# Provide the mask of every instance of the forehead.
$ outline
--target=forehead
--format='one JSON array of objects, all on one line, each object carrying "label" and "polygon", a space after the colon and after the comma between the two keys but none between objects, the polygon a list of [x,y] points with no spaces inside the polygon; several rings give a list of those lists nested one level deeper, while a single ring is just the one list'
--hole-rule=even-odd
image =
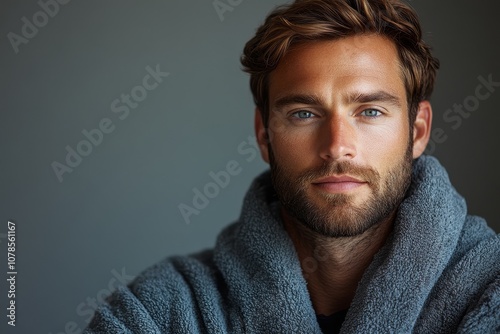
[{"label": "forehead", "polygon": [[358,35],[334,40],[307,42],[295,46],[283,57],[275,70],[271,72],[269,79],[269,96],[271,101],[284,95],[292,93],[307,93],[322,94],[350,91],[348,90],[366,91],[383,89],[399,96],[405,96],[404,82],[402,78],[398,53],[395,43],[380,35],[372,34],[368,35]]}]

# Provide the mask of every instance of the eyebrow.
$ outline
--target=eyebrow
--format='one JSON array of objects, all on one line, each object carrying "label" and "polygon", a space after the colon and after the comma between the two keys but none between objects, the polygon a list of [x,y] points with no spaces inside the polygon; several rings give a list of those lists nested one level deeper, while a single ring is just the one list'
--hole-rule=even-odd
[{"label": "eyebrow", "polygon": [[288,95],[278,99],[273,105],[271,109],[276,109],[278,110],[284,107],[294,104],[317,105],[323,105],[322,100],[318,96],[306,94],[291,94],[293,95]]},{"label": "eyebrow", "polygon": [[[363,103],[382,102],[391,104],[399,108],[402,108],[402,103],[398,97],[388,92],[381,90],[367,93],[359,92],[354,92],[344,96],[342,101],[347,104]],[[293,104],[316,105],[322,105],[324,104],[321,98],[315,95],[307,94],[291,94],[278,99],[273,105],[272,109],[278,110],[282,108]]]},{"label": "eyebrow", "polygon": [[402,103],[398,97],[388,92],[381,90],[377,91],[368,93],[357,92],[349,94],[344,97],[344,102],[347,104],[361,103],[382,102],[391,104],[399,108],[402,108]]}]

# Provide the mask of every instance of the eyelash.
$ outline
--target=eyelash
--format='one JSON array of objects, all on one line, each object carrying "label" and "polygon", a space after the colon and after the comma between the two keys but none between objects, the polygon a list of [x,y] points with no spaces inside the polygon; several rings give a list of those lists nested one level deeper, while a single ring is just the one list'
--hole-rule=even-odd
[{"label": "eyelash", "polygon": [[376,116],[372,116],[362,115],[364,117],[374,119],[379,117],[382,116],[383,113],[380,110],[372,108],[367,108],[369,109],[365,109],[359,114],[362,114],[366,112],[367,111],[374,111],[378,113]]},{"label": "eyelash", "polygon": [[307,113],[311,115],[309,116],[315,116],[315,114],[313,112],[305,110],[298,110],[298,111],[291,113],[291,117],[295,119],[295,120],[302,121],[307,120],[311,118],[313,117],[310,117],[304,118],[298,117],[299,112],[300,113]]},{"label": "eyelash", "polygon": [[[301,122],[306,121],[316,116],[313,112],[306,110],[299,110],[290,114],[290,115],[293,119],[295,121]],[[381,117],[383,114],[380,110],[373,108],[367,108],[362,111],[359,115],[365,118],[374,119]],[[378,114],[374,116],[370,116],[364,115],[362,114],[368,111],[374,111],[378,113]],[[300,113],[308,113],[309,117],[304,118],[298,117],[299,112]]]}]

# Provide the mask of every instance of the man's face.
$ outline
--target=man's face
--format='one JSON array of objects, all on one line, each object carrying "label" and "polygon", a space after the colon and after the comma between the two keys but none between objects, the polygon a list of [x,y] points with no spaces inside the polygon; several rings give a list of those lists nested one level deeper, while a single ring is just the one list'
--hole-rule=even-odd
[{"label": "man's face", "polygon": [[263,156],[271,165],[273,184],[284,208],[289,215],[313,231],[325,236],[336,237],[354,236],[362,233],[375,224],[389,217],[401,203],[410,181],[412,157],[412,144],[405,88],[401,75],[397,50],[394,43],[378,35],[364,35],[335,40],[301,44],[289,52],[270,75],[269,84],[269,144],[263,151]]}]

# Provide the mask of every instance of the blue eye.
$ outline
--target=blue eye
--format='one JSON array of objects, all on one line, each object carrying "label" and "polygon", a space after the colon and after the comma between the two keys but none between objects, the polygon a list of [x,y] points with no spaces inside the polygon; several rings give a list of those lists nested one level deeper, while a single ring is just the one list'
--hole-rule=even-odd
[{"label": "blue eye", "polygon": [[292,114],[293,117],[301,119],[307,119],[312,117],[313,115],[313,113],[309,111],[303,110],[296,112]]},{"label": "blue eye", "polygon": [[361,115],[363,116],[370,117],[374,118],[380,116],[381,114],[381,112],[375,109],[367,109],[363,111],[362,111]]}]

